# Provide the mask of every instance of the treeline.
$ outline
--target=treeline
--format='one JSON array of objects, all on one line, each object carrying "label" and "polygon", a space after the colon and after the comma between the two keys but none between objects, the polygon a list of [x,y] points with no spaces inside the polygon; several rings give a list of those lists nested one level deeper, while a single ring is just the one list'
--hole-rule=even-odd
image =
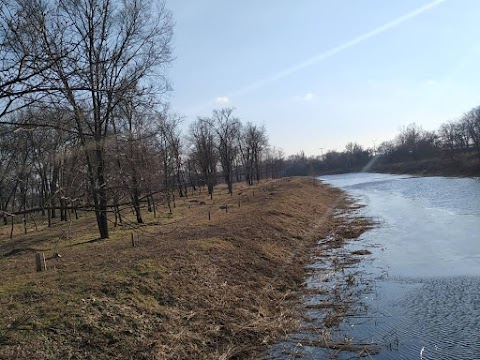
[{"label": "treeline", "polygon": [[[213,111],[212,117],[198,119],[191,124],[187,132],[183,135],[180,118],[167,112],[156,112],[146,107],[120,112],[111,123],[110,135],[106,138],[102,152],[102,183],[91,181],[88,162],[77,134],[66,126],[71,115],[67,110],[24,110],[9,118],[9,122],[18,124],[18,127],[0,126],[0,203],[3,214],[24,213],[31,211],[41,211],[50,219],[58,217],[62,220],[67,220],[69,209],[96,209],[95,194],[100,186],[106,199],[105,210],[121,218],[121,208],[127,206],[133,208],[138,223],[142,223],[142,201],[151,212],[155,205],[155,194],[159,194],[170,208],[173,196],[188,196],[188,188],[206,187],[209,194],[213,194],[214,186],[219,183],[227,183],[229,192],[233,192],[232,184],[237,181],[245,181],[251,185],[262,178],[275,178],[284,174],[283,154],[269,147],[265,128],[249,123],[243,124],[233,113],[233,109],[227,108]],[[67,121],[62,129],[56,129],[49,126],[37,127],[31,124],[59,123],[63,120]]]},{"label": "treeline", "polygon": [[434,166],[434,173],[452,175],[475,174],[480,172],[480,106],[472,109],[457,120],[450,121],[443,124],[435,131],[428,131],[415,124],[411,124],[401,129],[398,135],[392,140],[382,142],[378,147],[364,148],[355,142],[347,144],[344,151],[329,151],[324,155],[312,157],[307,157],[302,153],[291,156],[286,160],[286,175],[312,175],[362,171],[428,171],[427,167]]},{"label": "treeline", "polygon": [[[214,110],[211,117],[197,118],[184,134],[181,118],[167,111],[161,112],[146,106],[128,107],[119,106],[101,150],[101,166],[102,184],[92,177],[85,151],[96,151],[95,142],[89,141],[85,145],[92,148],[85,149],[74,128],[69,122],[74,116],[68,109],[34,109],[22,110],[7,118],[10,125],[0,125],[0,207],[6,224],[10,214],[26,214],[30,212],[41,212],[47,217],[49,225],[52,219],[68,220],[69,212],[81,209],[98,211],[99,205],[95,196],[102,188],[102,197],[106,200],[101,210],[112,214],[116,221],[121,222],[122,207],[133,208],[138,223],[143,223],[142,212],[142,202],[148,211],[155,211],[155,199],[163,199],[171,212],[172,200],[176,195],[180,197],[188,196],[189,187],[194,191],[199,187],[205,187],[209,194],[213,194],[215,185],[223,183],[227,184],[229,192],[233,193],[233,182],[245,181],[249,186],[263,178],[275,178],[284,175],[283,153],[269,146],[265,128],[251,123],[242,123],[234,114],[234,110],[230,108]],[[47,124],[63,124],[61,129]]]},{"label": "treeline", "polygon": [[63,221],[79,210],[94,211],[101,239],[109,237],[109,222],[122,222],[122,208],[133,209],[138,223],[143,223],[142,210],[155,211],[157,200],[171,207],[173,196],[187,196],[189,188],[205,187],[213,194],[215,184],[225,181],[231,193],[233,181],[246,181],[249,185],[263,177],[279,177],[283,172],[283,154],[269,147],[265,128],[249,123],[244,124],[228,109],[215,110],[211,117],[197,119],[186,131],[179,116],[175,115],[163,101],[165,93],[171,90],[165,72],[172,59],[173,19],[164,2],[102,0],[80,1],[40,0],[14,0],[0,3],[0,174],[0,214],[5,222],[14,215],[42,212],[50,221],[58,217]]}]

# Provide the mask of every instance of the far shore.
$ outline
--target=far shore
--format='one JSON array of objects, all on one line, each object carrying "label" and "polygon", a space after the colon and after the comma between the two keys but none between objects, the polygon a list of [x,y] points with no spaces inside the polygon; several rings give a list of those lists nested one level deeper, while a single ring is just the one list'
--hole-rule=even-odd
[{"label": "far shore", "polygon": [[333,175],[350,173],[367,172],[375,173],[398,174],[417,176],[432,176],[455,177],[471,177],[473,178],[480,177],[480,166],[467,166],[462,163],[454,161],[449,161],[434,159],[425,160],[411,161],[385,164],[376,164],[366,170],[365,168],[354,168],[343,171],[339,170],[328,172],[323,172],[318,176],[327,175]]}]

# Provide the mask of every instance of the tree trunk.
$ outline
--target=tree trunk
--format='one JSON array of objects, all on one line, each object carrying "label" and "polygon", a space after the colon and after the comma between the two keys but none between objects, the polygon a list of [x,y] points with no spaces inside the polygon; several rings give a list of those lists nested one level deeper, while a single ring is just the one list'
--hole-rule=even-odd
[{"label": "tree trunk", "polygon": [[150,197],[149,195],[146,196],[147,202],[147,208],[148,212],[152,212],[152,207]]},{"label": "tree trunk", "polygon": [[100,239],[108,239],[109,237],[108,223],[107,214],[106,210],[100,210],[100,209],[95,211],[97,223],[99,231]]},{"label": "tree trunk", "polygon": [[95,185],[95,179],[93,184],[94,190],[94,195],[95,211],[99,233],[101,239],[105,239],[109,238],[109,234],[107,212],[107,196],[105,180],[104,175],[105,169],[104,164],[103,153],[102,149],[97,142],[97,147],[95,151],[96,159],[96,176],[97,182]]},{"label": "tree trunk", "polygon": [[133,206],[135,211],[137,222],[139,224],[143,224],[143,221],[141,213],[139,195],[137,180],[135,173],[132,178],[133,191],[132,198],[133,202]]},{"label": "tree trunk", "polygon": [[[96,193],[94,197],[95,207],[95,212],[99,233],[101,239],[105,239],[109,238],[108,220],[107,215],[107,207],[106,192],[103,186],[101,186]],[[103,175],[101,178],[103,179]]]},{"label": "tree trunk", "polygon": [[138,224],[143,224],[143,219],[141,214],[140,203],[138,193],[137,191],[134,191],[133,198],[133,206]]},{"label": "tree trunk", "polygon": [[151,197],[151,201],[153,209],[154,217],[155,218],[157,217],[156,210],[156,206],[155,201],[153,195]]}]

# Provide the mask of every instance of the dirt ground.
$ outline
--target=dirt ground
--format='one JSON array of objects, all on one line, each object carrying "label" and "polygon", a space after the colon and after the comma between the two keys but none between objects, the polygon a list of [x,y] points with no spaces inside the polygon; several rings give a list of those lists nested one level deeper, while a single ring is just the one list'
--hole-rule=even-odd
[{"label": "dirt ground", "polygon": [[[262,358],[268,346],[298,328],[301,317],[299,304],[306,274],[305,266],[311,259],[315,243],[341,225],[333,217],[334,212],[348,207],[349,203],[342,192],[307,178],[287,178],[261,182],[252,187],[237,184],[231,197],[225,187],[217,186],[212,200],[205,191],[190,193],[188,198],[177,199],[172,215],[164,205],[157,209],[157,218],[144,209],[145,225],[135,226],[130,210],[125,212],[123,226],[111,227],[111,239],[95,242],[96,228],[93,215],[88,213],[48,228],[41,218],[36,219],[36,228],[29,219],[27,235],[23,234],[23,227],[16,225],[12,241],[8,239],[10,226],[0,226],[0,358],[13,359],[243,359]],[[47,257],[47,271],[35,272],[35,255],[38,251]],[[132,246],[132,234],[137,246]]]}]

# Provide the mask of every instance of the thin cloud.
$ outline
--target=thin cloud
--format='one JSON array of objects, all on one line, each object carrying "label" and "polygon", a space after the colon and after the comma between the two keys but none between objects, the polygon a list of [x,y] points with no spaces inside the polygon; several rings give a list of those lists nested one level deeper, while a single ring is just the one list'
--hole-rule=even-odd
[{"label": "thin cloud", "polygon": [[309,102],[313,100],[315,96],[315,94],[311,92],[309,92],[301,96],[296,96],[292,97],[293,102],[294,101],[301,102]]},{"label": "thin cloud", "polygon": [[[257,89],[276,81],[287,77],[299,71],[312,66],[319,62],[357,45],[397,27],[408,21],[421,15],[429,11],[447,1],[448,0],[435,0],[410,12],[380,26],[370,31],[360,35],[342,44],[317,54],[312,57],[300,62],[277,73],[272,76],[256,81],[249,85],[231,92],[230,97],[243,95]],[[224,105],[230,102],[229,96],[222,96],[215,99],[217,104]],[[204,104],[190,109],[192,111],[199,111],[208,107],[208,104]]]},{"label": "thin cloud", "polygon": [[314,95],[313,93],[307,93],[302,97],[302,101],[303,100],[307,102],[311,101],[312,99],[313,101]]},{"label": "thin cloud", "polygon": [[358,36],[351,40],[320,53],[297,64],[287,68],[270,77],[259,80],[245,87],[232,92],[231,96],[236,96],[244,94],[273,82],[289,76],[299,71],[312,66],[323,60],[324,60],[374,37],[399,26],[404,23],[434,8],[447,1],[448,0],[435,0],[410,12],[380,26],[370,31]]},{"label": "thin cloud", "polygon": [[230,103],[230,98],[227,96],[220,96],[215,99],[215,104],[220,105],[226,105]]}]

